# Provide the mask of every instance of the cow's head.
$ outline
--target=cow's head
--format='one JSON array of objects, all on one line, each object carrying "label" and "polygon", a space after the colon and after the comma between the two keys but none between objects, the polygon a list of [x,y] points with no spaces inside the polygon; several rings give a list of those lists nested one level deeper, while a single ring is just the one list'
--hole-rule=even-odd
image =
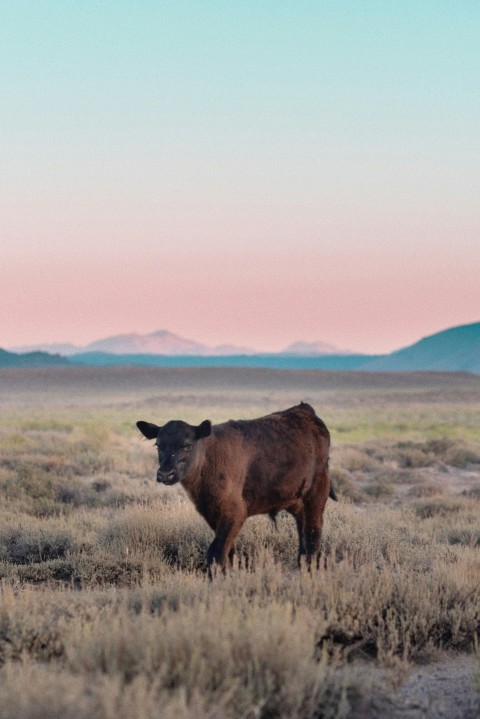
[{"label": "cow's head", "polygon": [[156,439],[159,461],[159,468],[157,472],[157,481],[168,485],[172,485],[182,480],[194,463],[198,442],[211,434],[211,423],[208,419],[197,426],[193,426],[181,421],[170,421],[162,427],[143,421],[137,421],[137,426],[141,433],[148,439]]}]

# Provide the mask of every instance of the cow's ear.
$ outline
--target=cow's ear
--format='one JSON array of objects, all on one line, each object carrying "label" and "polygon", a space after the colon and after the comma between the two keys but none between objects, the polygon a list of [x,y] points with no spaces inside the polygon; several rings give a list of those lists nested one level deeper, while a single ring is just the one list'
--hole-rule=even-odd
[{"label": "cow's ear", "polygon": [[195,438],[198,440],[209,436],[212,430],[212,426],[210,420],[205,420],[196,428],[195,433]]},{"label": "cow's ear", "polygon": [[160,427],[152,423],[144,421],[137,421],[136,425],[142,434],[148,439],[153,439],[157,437]]}]

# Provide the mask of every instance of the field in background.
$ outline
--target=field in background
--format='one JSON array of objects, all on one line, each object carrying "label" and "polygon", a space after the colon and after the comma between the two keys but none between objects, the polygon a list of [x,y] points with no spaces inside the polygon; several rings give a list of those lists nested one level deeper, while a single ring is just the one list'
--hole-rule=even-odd
[{"label": "field in background", "polygon": [[[456,374],[379,374],[196,368],[115,368],[5,370],[0,373],[0,573],[3,579],[0,614],[0,718],[161,717],[235,718],[341,717],[364,702],[370,683],[356,671],[359,659],[401,672],[408,663],[433,660],[441,649],[474,651],[480,630],[480,378]],[[161,423],[176,417],[193,423],[255,417],[302,401],[311,402],[332,433],[332,477],[341,502],[327,504],[324,538],[326,568],[312,575],[296,570],[296,538],[291,518],[280,516],[277,531],[266,518],[249,519],[241,533],[236,569],[211,583],[204,576],[205,552],[212,534],[179,489],[155,485],[156,453],[134,428],[137,418]]]}]

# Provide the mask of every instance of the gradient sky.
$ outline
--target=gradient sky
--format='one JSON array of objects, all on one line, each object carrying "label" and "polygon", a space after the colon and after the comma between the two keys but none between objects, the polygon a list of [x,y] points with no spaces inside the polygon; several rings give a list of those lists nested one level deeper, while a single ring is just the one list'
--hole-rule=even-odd
[{"label": "gradient sky", "polygon": [[367,353],[389,351],[450,326],[480,320],[480,2],[472,1],[386,0],[311,0],[168,0],[3,0],[0,5],[0,347],[64,341],[83,344],[108,335],[165,329],[212,345],[229,342],[275,351],[295,340],[321,340]]}]

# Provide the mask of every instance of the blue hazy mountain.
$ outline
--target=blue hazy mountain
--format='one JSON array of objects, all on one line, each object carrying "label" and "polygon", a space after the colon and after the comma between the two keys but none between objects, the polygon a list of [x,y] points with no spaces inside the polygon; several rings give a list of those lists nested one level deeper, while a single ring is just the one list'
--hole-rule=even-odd
[{"label": "blue hazy mountain", "polygon": [[147,336],[137,335],[123,335],[100,340],[83,348],[76,347],[74,355],[69,352],[69,361],[58,354],[53,355],[43,351],[34,351],[22,354],[0,350],[0,367],[14,366],[25,367],[55,366],[75,363],[86,365],[104,365],[197,366],[256,367],[283,369],[393,371],[454,371],[480,374],[480,322],[447,329],[424,338],[412,345],[383,356],[346,353],[321,343],[295,343],[279,353],[257,353],[230,345],[219,348],[209,348],[189,340],[185,340],[167,331],[160,331]]},{"label": "blue hazy mountain", "polygon": [[66,358],[59,355],[54,355],[44,352],[32,352],[20,354],[0,349],[0,367],[24,367],[29,368],[42,367],[63,366],[71,364]]},{"label": "blue hazy mountain", "polygon": [[454,327],[426,337],[408,347],[396,351],[388,355],[376,358],[369,362],[363,369],[374,371],[460,371],[480,374],[480,322]]}]

